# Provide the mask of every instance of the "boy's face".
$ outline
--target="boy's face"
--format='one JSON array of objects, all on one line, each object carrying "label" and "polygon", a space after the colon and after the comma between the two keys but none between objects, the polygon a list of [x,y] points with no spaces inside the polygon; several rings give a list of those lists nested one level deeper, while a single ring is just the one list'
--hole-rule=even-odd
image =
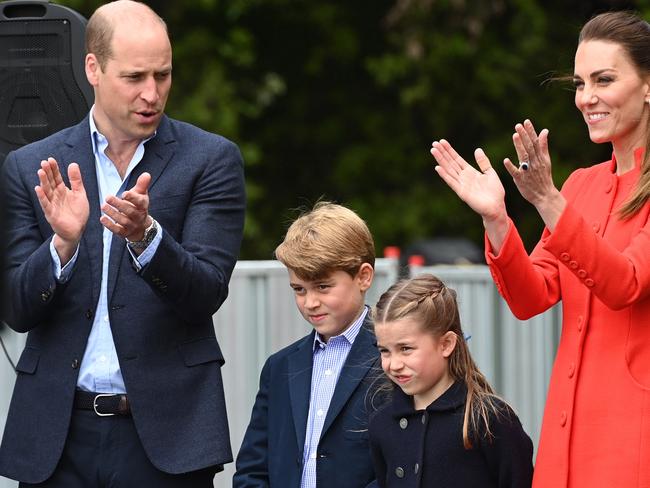
[{"label": "boy's face", "polygon": [[302,315],[315,329],[321,336],[324,341],[328,341],[330,337],[340,335],[362,312],[364,305],[365,293],[372,283],[373,269],[370,264],[364,263],[354,277],[343,271],[339,270],[332,272],[324,278],[316,280],[305,280],[300,278],[289,268],[290,285],[294,292],[297,306]]}]

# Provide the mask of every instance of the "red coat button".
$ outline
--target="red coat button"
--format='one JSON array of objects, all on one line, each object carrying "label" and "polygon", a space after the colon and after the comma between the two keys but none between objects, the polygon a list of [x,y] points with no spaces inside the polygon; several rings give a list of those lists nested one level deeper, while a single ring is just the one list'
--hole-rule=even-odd
[{"label": "red coat button", "polygon": [[566,424],[567,420],[567,415],[566,411],[562,411],[560,417],[560,424],[563,428]]},{"label": "red coat button", "polygon": [[570,260],[570,255],[567,253],[561,253],[560,258],[562,261],[566,261],[565,262]]},{"label": "red coat button", "polygon": [[570,363],[568,370],[568,377],[571,378],[574,376],[575,372],[575,365],[574,363]]},{"label": "red coat button", "polygon": [[582,279],[586,278],[587,274],[587,273],[584,269],[580,269],[577,273],[577,276]]},{"label": "red coat button", "polygon": [[594,286],[594,281],[591,279],[589,278],[584,281],[585,285],[590,288]]}]

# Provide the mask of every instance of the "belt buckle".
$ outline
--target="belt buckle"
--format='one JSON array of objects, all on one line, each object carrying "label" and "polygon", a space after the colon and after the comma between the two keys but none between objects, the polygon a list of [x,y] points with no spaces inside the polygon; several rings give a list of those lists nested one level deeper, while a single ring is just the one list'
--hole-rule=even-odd
[{"label": "belt buckle", "polygon": [[93,400],[93,409],[96,414],[97,415],[103,417],[110,416],[114,416],[117,414],[113,413],[102,413],[98,411],[97,406],[98,408],[97,402],[98,398],[103,397],[108,397],[119,396],[115,394],[96,394]]}]

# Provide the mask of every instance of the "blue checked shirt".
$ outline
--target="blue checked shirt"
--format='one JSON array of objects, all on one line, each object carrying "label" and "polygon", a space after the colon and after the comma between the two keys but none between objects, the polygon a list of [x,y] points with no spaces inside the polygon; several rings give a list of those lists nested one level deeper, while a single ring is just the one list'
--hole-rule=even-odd
[{"label": "blue checked shirt", "polygon": [[[100,294],[91,331],[80,367],[77,385],[80,389],[101,393],[125,393],[126,391],[111,331],[107,291],[109,255],[113,233],[104,227],[103,234],[103,256]],[[99,194],[99,205],[103,204],[108,195],[119,195],[126,190],[125,186],[130,174],[144,156],[144,144],[148,139],[141,141],[132,158],[122,179],[113,163],[105,154],[109,141],[97,130],[91,109],[90,119],[90,132],[94,155]],[[70,261],[62,268],[52,240],[50,244],[50,251],[52,255],[55,276],[60,283],[64,283],[71,278],[78,254],[78,250]],[[163,237],[160,227],[158,232],[153,242],[145,249],[141,255],[136,257],[127,246],[138,269],[149,263]]]},{"label": "blue checked shirt", "polygon": [[331,337],[327,343],[323,342],[318,333],[315,333],[310,401],[303,455],[303,469],[301,481],[301,488],[316,488],[316,469],[318,446],[324,423],[331,400],[342,368],[368,312],[369,308],[365,307],[363,312],[341,335]]}]

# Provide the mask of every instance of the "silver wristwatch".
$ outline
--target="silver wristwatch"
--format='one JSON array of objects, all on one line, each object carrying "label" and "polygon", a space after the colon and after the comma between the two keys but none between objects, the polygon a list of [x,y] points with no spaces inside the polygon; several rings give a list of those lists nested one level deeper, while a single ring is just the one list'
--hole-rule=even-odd
[{"label": "silver wristwatch", "polygon": [[136,241],[132,241],[126,238],[127,243],[132,249],[137,250],[144,250],[153,240],[157,233],[158,228],[156,220],[151,217],[152,223],[145,229],[144,234],[142,240]]}]

